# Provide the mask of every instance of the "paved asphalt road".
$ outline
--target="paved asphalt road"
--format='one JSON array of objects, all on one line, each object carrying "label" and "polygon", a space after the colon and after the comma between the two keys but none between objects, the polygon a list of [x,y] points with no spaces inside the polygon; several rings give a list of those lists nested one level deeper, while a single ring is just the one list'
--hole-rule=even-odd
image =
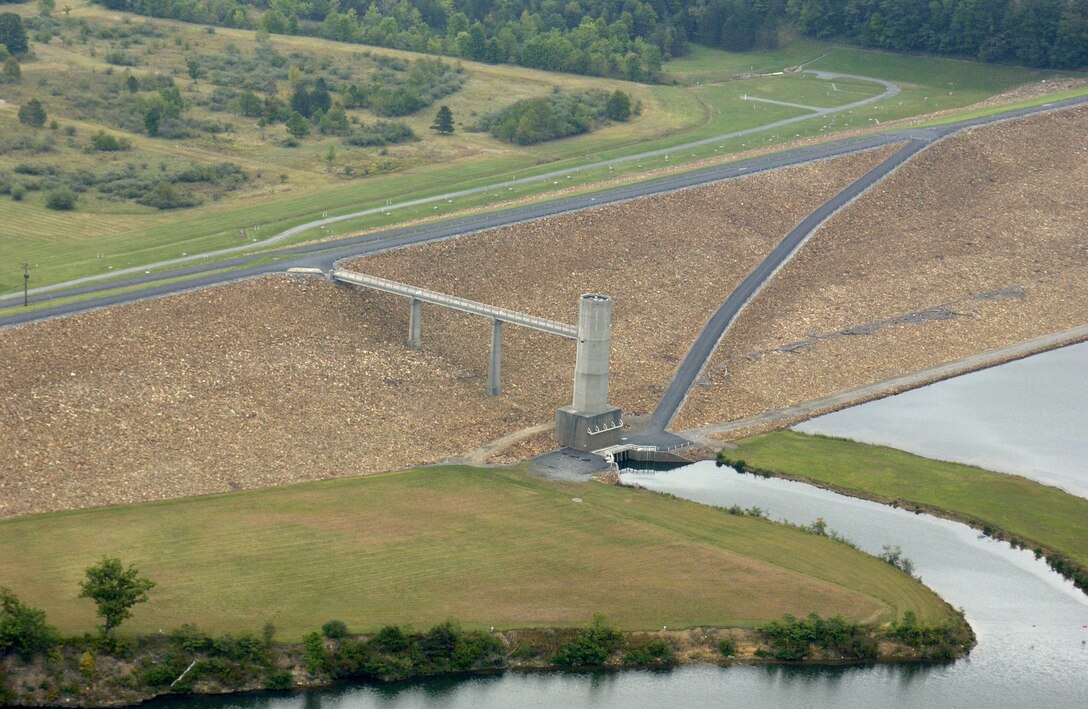
[{"label": "paved asphalt road", "polygon": [[[1079,97],[935,128],[895,130],[833,141],[765,156],[648,180],[598,192],[410,227],[396,228],[368,235],[287,248],[210,263],[199,264],[102,283],[87,284],[33,296],[36,303],[64,299],[127,287],[132,290],[31,310],[10,312],[0,318],[0,327],[34,321],[248,278],[259,275],[284,271],[292,267],[316,267],[327,271],[340,259],[459,235],[590,207],[732,178],[767,170],[846,154],[905,140],[930,141],[963,128],[1086,102],[1088,97]],[[0,297],[0,305],[16,304],[21,293]]]},{"label": "paved asphalt road", "polygon": [[[187,255],[141,266],[123,268],[113,272],[88,275],[63,283],[50,284],[30,289],[31,294],[68,290],[72,287],[113,280],[120,276],[168,268],[179,269],[201,263],[205,258],[219,259],[233,255],[239,256],[252,255],[254,248],[264,248],[286,240],[297,234],[347,220],[390,210],[440,202],[447,202],[466,196],[497,191],[503,187],[540,182],[598,168],[664,155],[667,161],[669,153],[676,153],[729,139],[781,128],[820,115],[831,115],[890,98],[898,94],[900,90],[894,83],[879,79],[827,72],[806,70],[824,80],[831,81],[837,78],[860,79],[883,85],[885,90],[880,95],[869,97],[847,104],[829,108],[797,106],[810,113],[717,136],[706,138],[688,143],[601,161],[487,185],[405,201],[393,205],[371,208],[314,220],[288,229],[263,240],[258,245],[248,244],[220,249],[204,254]],[[0,305],[17,300],[17,293],[0,297]]]},{"label": "paved asphalt road", "polygon": [[[681,406],[695,379],[705,366],[721,338],[740,312],[768,280],[784,265],[815,229],[834,213],[884,177],[912,156],[930,144],[930,140],[912,139],[908,144],[822,205],[799,222],[745,278],[720,306],[704,327],[681,362],[643,431],[643,435],[652,434],[665,429]],[[636,443],[641,437],[631,436],[631,440]]]}]

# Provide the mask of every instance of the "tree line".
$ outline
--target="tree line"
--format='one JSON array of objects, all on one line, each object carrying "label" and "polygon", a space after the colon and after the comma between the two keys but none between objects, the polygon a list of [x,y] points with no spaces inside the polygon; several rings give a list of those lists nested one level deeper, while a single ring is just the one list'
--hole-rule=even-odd
[{"label": "tree line", "polygon": [[514,0],[498,3],[476,0],[309,0],[91,0],[108,8],[202,23],[251,28],[271,33],[302,34],[496,63],[511,63],[539,69],[649,81],[657,80],[663,60],[686,54],[688,40],[735,51],[774,48],[783,29],[793,29],[812,37],[845,41],[867,47],[956,55],[988,62],[1016,63],[1036,67],[1073,68],[1088,66],[1088,0],[763,0],[570,0],[563,5],[555,0]]},{"label": "tree line", "polygon": [[108,8],[193,22],[255,29],[273,34],[300,34],[497,63],[510,63],[538,69],[623,78],[639,81],[656,79],[663,61],[686,52],[683,5],[665,0],[569,0],[564,5],[552,0],[515,0],[504,4],[477,0],[309,0],[91,0]]},{"label": "tree line", "polygon": [[987,62],[1010,62],[1036,67],[1073,68],[1088,66],[1088,0],[897,0],[787,0],[786,15],[805,34],[820,38],[841,38],[860,45],[895,50],[961,55]]}]

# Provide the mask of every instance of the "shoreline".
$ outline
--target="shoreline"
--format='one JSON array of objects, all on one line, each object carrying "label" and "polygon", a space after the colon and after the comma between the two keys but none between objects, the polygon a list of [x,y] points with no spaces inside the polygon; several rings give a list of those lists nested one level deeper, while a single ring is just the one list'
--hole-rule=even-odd
[{"label": "shoreline", "polygon": [[[1081,579],[1088,578],[1088,568],[1073,559],[1047,542],[1024,535],[1011,532],[999,523],[937,505],[879,493],[829,482],[799,474],[748,465],[744,460],[733,460],[726,456],[724,449],[717,454],[715,461],[717,466],[727,466],[742,474],[750,474],[758,477],[775,478],[802,483],[840,495],[870,501],[895,508],[899,508],[964,524],[995,540],[1007,542],[1014,548],[1031,549],[1038,559],[1044,559],[1051,570],[1073,583],[1077,589],[1088,595],[1088,586]],[[1060,488],[1021,476],[1007,473],[996,473],[1026,480],[1029,484],[1065,492]],[[864,446],[885,447],[836,437],[817,434],[818,437],[840,440]]]},{"label": "shoreline", "polygon": [[[842,657],[843,650],[810,644],[804,648],[805,658],[792,659],[781,656],[782,648],[769,639],[767,628],[795,621],[790,617],[752,628],[699,627],[653,631],[613,631],[596,618],[589,628],[532,628],[490,632],[464,632],[449,622],[422,633],[400,635],[416,641],[431,637],[440,629],[452,629],[459,639],[470,637],[492,647],[478,655],[470,666],[459,668],[440,664],[429,667],[406,668],[395,659],[411,657],[408,650],[369,656],[378,663],[349,673],[342,669],[359,650],[380,644],[392,625],[373,635],[350,635],[335,639],[313,632],[301,643],[264,642],[252,635],[208,637],[188,625],[164,635],[132,637],[115,641],[111,653],[92,651],[100,639],[89,636],[64,640],[62,645],[26,661],[12,656],[0,658],[0,703],[5,706],[128,707],[158,700],[197,695],[251,695],[286,694],[347,684],[385,685],[443,677],[462,678],[517,672],[561,672],[666,669],[694,665],[725,667],[736,665],[865,666],[907,664],[939,665],[967,658],[977,639],[961,615],[945,624],[954,644],[918,646],[891,637],[895,627],[846,623],[849,628],[859,629],[876,654],[863,657]],[[571,664],[559,661],[559,654],[602,628],[611,638],[608,653],[601,662]],[[176,665],[185,669],[168,685],[169,675],[153,674],[171,660],[175,644],[203,647]],[[51,683],[41,677],[50,668],[60,668],[67,684]],[[813,614],[798,624],[823,621]],[[318,641],[322,662],[315,665]],[[386,674],[376,674],[372,667],[384,667]],[[137,684],[137,670],[146,683]],[[920,626],[935,631],[937,626]]]}]

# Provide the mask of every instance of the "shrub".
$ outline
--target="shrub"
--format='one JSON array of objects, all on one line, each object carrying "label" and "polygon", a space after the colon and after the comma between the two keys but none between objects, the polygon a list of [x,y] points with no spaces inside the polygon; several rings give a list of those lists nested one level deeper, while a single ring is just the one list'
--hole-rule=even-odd
[{"label": "shrub", "polygon": [[61,211],[65,211],[74,209],[77,198],[76,194],[69,187],[63,186],[49,192],[46,196],[46,207],[53,210]]},{"label": "shrub", "polygon": [[21,201],[24,197],[26,192],[26,188],[21,184],[16,184],[10,188],[10,194],[13,201]]},{"label": "shrub", "polygon": [[408,125],[400,121],[383,121],[379,120],[373,124],[360,126],[357,130],[345,137],[344,142],[350,145],[363,147],[376,146],[383,146],[405,142],[416,139],[416,135]]},{"label": "shrub", "polygon": [[119,139],[112,135],[108,134],[103,130],[99,130],[98,132],[91,136],[91,146],[94,150],[101,151],[117,151],[130,149],[131,145],[127,139],[123,138]]},{"label": "shrub", "polygon": [[201,202],[181,192],[168,182],[159,181],[151,191],[146,193],[135,201],[141,204],[163,210],[195,206]]},{"label": "shrub", "polygon": [[845,621],[840,615],[829,619],[822,619],[818,614],[813,613],[804,619],[798,619],[791,615],[785,615],[782,622],[776,621],[756,627],[756,631],[769,641],[772,657],[781,660],[802,660],[809,656],[812,647],[820,648],[847,659],[868,659],[876,656],[877,646],[869,628]]},{"label": "shrub", "polygon": [[603,615],[595,613],[589,628],[580,631],[573,640],[560,646],[551,659],[554,664],[573,667],[601,665],[619,647],[622,637],[617,631],[607,625]]},{"label": "shrub", "polygon": [[409,646],[409,639],[399,627],[395,626],[385,626],[379,632],[371,641],[371,645],[376,649],[382,652],[394,654],[406,651]]},{"label": "shrub", "polygon": [[290,689],[293,685],[293,677],[290,671],[285,669],[270,671],[266,676],[264,684],[264,688],[268,690],[285,690]]},{"label": "shrub", "polygon": [[136,59],[127,55],[123,50],[117,49],[109,52],[103,57],[107,63],[119,66],[136,66],[138,63]]},{"label": "shrub", "polygon": [[349,633],[346,625],[343,621],[337,620],[329,620],[322,625],[322,632],[325,637],[332,639],[340,639],[346,637]]},{"label": "shrub", "polygon": [[504,646],[499,639],[489,634],[481,632],[463,633],[459,638],[450,657],[450,669],[462,670],[476,668],[501,666],[504,662]]},{"label": "shrub", "polygon": [[670,665],[676,663],[676,656],[673,648],[665,639],[658,638],[639,646],[632,648],[625,653],[623,660],[624,665],[642,666],[661,665]]},{"label": "shrub", "polygon": [[13,652],[28,660],[36,653],[47,651],[57,643],[59,637],[56,629],[45,623],[46,616],[44,611],[23,604],[13,592],[6,588],[0,586],[0,656]]},{"label": "shrub", "polygon": [[717,647],[723,656],[728,657],[732,657],[736,652],[735,642],[730,638],[724,638],[719,641]]},{"label": "shrub", "polygon": [[96,663],[94,655],[89,650],[85,650],[80,657],[79,664],[80,673],[86,677],[90,678],[94,676],[96,671]]},{"label": "shrub", "polygon": [[163,687],[171,685],[185,670],[189,665],[189,661],[174,650],[166,652],[157,662],[147,657],[142,665],[142,679],[145,684],[152,687]]},{"label": "shrub", "polygon": [[500,140],[521,145],[528,145],[588,132],[607,118],[606,110],[607,96],[605,92],[597,90],[577,93],[556,92],[548,96],[520,100],[496,113],[489,114],[481,119],[475,129],[489,132]]}]

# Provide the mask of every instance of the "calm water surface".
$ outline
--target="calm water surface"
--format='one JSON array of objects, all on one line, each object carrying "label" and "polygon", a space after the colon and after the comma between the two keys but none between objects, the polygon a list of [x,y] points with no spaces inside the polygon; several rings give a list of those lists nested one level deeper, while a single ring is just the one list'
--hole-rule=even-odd
[{"label": "calm water surface", "polygon": [[993,470],[1019,474],[1088,498],[1088,343],[1081,343],[966,375],[819,417],[793,427],[805,433],[818,433],[895,447],[928,457],[972,464]]}]

